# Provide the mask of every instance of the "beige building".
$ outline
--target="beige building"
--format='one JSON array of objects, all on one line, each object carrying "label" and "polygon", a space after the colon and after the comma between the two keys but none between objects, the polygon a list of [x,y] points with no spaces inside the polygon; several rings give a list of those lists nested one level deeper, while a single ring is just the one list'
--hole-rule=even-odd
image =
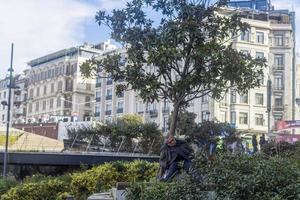
[{"label": "beige building", "polygon": [[[294,94],[293,83],[293,68],[294,50],[295,46],[294,39],[293,14],[287,11],[271,11],[267,12],[247,9],[241,9],[238,11],[244,17],[244,21],[249,23],[251,27],[249,31],[243,33],[234,40],[234,47],[241,52],[248,53],[253,57],[262,58],[266,58],[268,65],[264,72],[264,76],[259,79],[261,83],[261,87],[252,89],[246,94],[239,94],[233,90],[224,96],[223,100],[218,102],[207,96],[193,101],[188,110],[197,114],[196,122],[216,119],[222,122],[229,122],[238,129],[250,134],[257,133],[268,133],[267,92],[267,83],[269,79],[272,83],[271,92],[270,132],[276,132],[275,122],[279,120],[293,120],[293,114]],[[102,78],[98,77],[96,81],[95,98],[96,96],[95,113],[96,119],[102,121],[114,119],[125,114],[138,114],[142,116],[147,120],[155,121],[163,130],[167,130],[166,126],[170,112],[170,107],[168,102],[163,101],[156,103],[145,105],[135,92],[131,91],[126,91],[122,96],[116,96],[115,91],[115,87],[116,83],[109,78]],[[224,9],[223,14],[227,14],[232,13],[232,9]]]},{"label": "beige building", "polygon": [[97,45],[91,45],[87,44],[80,46],[61,50],[33,60],[27,63],[31,68],[26,73],[28,80],[28,85],[27,118],[27,122],[50,122],[62,120],[65,121],[81,121],[90,120],[94,112],[94,101],[95,87],[93,79],[84,79],[80,72],[79,66],[85,61],[110,49],[114,49],[115,46],[108,41]]}]

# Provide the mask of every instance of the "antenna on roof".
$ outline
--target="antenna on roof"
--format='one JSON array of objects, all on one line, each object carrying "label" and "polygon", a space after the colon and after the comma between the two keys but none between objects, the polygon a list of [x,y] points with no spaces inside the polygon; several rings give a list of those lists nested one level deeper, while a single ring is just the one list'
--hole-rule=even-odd
[{"label": "antenna on roof", "polygon": [[292,11],[294,11],[294,0],[292,0]]}]

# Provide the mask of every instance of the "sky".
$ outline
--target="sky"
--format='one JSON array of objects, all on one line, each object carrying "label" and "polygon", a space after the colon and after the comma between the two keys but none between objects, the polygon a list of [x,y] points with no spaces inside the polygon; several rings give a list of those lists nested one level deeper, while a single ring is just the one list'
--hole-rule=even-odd
[{"label": "sky", "polygon": [[[109,29],[103,26],[99,27],[95,21],[95,15],[98,10],[105,10],[109,11],[115,8],[122,8],[127,0],[0,0],[0,78],[4,78],[10,65],[10,61],[11,43],[14,43],[14,52],[13,67],[16,73],[20,73],[28,67],[26,63],[33,59],[49,54],[62,49],[81,45],[86,42],[89,43],[99,43],[110,38]],[[296,22],[300,22],[300,0],[271,0],[276,9],[294,9],[297,17]],[[297,41],[300,41],[300,28],[298,25],[297,32]],[[299,47],[297,51],[300,51]]]}]

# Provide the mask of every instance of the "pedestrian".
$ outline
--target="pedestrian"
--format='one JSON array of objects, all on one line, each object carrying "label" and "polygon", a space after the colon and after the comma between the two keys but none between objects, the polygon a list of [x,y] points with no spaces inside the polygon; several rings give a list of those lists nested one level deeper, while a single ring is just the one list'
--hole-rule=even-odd
[{"label": "pedestrian", "polygon": [[175,139],[175,137],[171,135],[170,135],[166,137],[165,142],[162,148],[161,147],[160,160],[160,167],[158,175],[158,180],[163,181],[168,181],[175,175],[178,170],[178,163],[182,161],[184,162],[183,167],[186,172],[189,172],[191,165],[191,161],[193,153],[193,150],[191,149],[186,141],[182,140]]},{"label": "pedestrian", "polygon": [[252,135],[252,142],[253,150],[253,154],[259,151],[258,150],[257,144],[258,146],[256,135]]}]

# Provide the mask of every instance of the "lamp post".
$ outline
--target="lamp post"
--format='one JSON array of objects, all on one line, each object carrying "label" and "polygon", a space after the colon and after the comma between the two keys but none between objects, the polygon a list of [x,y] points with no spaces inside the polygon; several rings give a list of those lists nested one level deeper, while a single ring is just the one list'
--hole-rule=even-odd
[{"label": "lamp post", "polygon": [[6,133],[5,148],[4,155],[4,159],[3,164],[4,162],[3,169],[3,178],[6,179],[7,173],[7,163],[8,145],[9,128],[10,122],[10,118],[11,100],[11,96],[12,82],[12,78],[13,66],[12,68],[13,62],[13,51],[14,45],[12,42],[11,49],[11,60],[10,67],[8,71],[9,71],[9,83],[8,87],[9,91],[8,100],[7,120]]}]

